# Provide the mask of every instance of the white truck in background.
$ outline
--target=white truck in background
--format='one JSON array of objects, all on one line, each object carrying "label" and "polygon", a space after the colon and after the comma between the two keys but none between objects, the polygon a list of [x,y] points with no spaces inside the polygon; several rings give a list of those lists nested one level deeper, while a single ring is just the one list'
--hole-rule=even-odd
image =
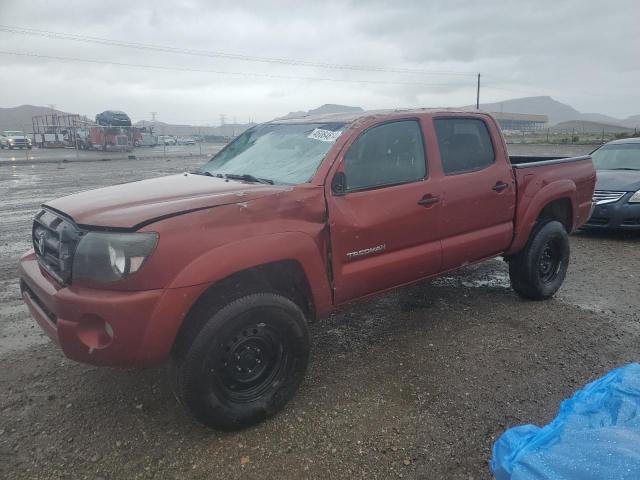
[{"label": "white truck in background", "polygon": [[32,144],[31,139],[26,136],[24,132],[20,131],[3,131],[0,137],[0,148],[2,149],[6,148],[11,149],[17,148],[24,149],[22,148],[32,149]]}]

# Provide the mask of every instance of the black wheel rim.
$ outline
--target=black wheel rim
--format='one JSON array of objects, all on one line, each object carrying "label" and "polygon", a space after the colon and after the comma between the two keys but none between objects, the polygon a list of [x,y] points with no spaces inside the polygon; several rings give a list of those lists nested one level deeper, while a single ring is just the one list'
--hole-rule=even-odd
[{"label": "black wheel rim", "polygon": [[560,241],[552,239],[546,243],[539,258],[538,267],[539,278],[544,284],[553,282],[558,276],[562,263],[562,245]]},{"label": "black wheel rim", "polygon": [[212,352],[212,380],[218,392],[228,400],[235,402],[252,402],[259,399],[272,388],[276,380],[282,373],[285,367],[287,355],[280,334],[274,327],[264,323],[254,323],[244,326],[236,332],[228,337],[220,350]]}]

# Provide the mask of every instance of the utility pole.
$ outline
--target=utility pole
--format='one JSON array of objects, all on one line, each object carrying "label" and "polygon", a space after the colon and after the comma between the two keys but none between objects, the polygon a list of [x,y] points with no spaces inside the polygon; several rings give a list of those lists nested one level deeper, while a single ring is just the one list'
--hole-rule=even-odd
[{"label": "utility pole", "polygon": [[150,112],[151,118],[151,124],[150,133],[152,137],[152,141],[153,141],[153,137],[156,125],[155,126],[156,121],[156,117],[158,113],[158,112],[153,111],[155,112]]},{"label": "utility pole", "polygon": [[226,115],[224,114],[220,114],[220,125],[223,126],[225,125]]},{"label": "utility pole", "polygon": [[477,78],[477,92],[476,105],[476,109],[479,110],[480,100],[480,80],[481,76],[480,73],[478,73]]}]

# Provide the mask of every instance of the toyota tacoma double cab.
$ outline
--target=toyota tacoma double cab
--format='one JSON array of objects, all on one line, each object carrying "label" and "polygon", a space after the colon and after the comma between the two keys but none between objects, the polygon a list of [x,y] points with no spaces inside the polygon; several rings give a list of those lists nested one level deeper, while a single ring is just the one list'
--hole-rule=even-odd
[{"label": "toyota tacoma double cab", "polygon": [[519,295],[532,300],[550,299],[562,284],[569,261],[568,235],[590,218],[596,174],[591,157],[561,158],[510,157],[496,121],[487,113],[445,110],[401,110],[339,114],[272,121],[248,129],[196,171],[87,191],[46,202],[35,216],[32,231],[33,248],[19,262],[21,293],[32,315],[69,359],[104,366],[148,366],[168,363],[176,395],[189,412],[203,424],[223,429],[237,429],[259,422],[282,409],[303,380],[309,357],[308,322],[327,315],[336,307],[399,286],[451,272],[463,266],[501,255],[508,263],[512,286]]}]

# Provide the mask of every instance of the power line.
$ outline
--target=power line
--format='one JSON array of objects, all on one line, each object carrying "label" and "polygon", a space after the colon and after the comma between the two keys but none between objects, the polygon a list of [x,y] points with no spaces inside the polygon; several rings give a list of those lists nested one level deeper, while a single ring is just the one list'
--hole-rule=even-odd
[{"label": "power line", "polygon": [[475,73],[456,71],[426,71],[401,68],[390,68],[367,65],[340,64],[320,62],[314,62],[306,60],[288,58],[266,57],[216,51],[208,51],[160,45],[139,43],[98,37],[66,33],[5,25],[0,24],[0,31],[13,34],[37,36],[61,40],[66,40],[105,45],[178,54],[220,58],[245,61],[296,66],[359,71],[427,75],[464,76],[475,76]]},{"label": "power line", "polygon": [[434,84],[419,82],[407,82],[374,80],[344,79],[326,77],[298,76],[293,76],[251,72],[237,72],[217,70],[187,68],[158,65],[136,64],[109,61],[45,55],[27,52],[0,51],[0,55],[8,55],[55,60],[58,61],[77,62],[125,67],[185,72],[204,73],[235,76],[258,77],[263,78],[297,80],[314,81],[339,82],[367,84],[406,85],[429,87],[467,87],[467,84],[455,83],[448,83]]},{"label": "power line", "polygon": [[[424,75],[463,76],[474,77],[478,74],[470,72],[437,70],[427,71],[398,68],[389,68],[365,65],[336,64],[320,62],[314,62],[298,59],[266,57],[215,51],[208,51],[123,41],[105,38],[34,29],[0,24],[0,32],[44,37],[61,40],[66,40],[145,50],[199,56],[294,66],[323,68],[341,70]],[[39,57],[61,60],[108,64],[122,66],[185,71],[234,75],[257,76],[271,78],[314,80],[344,82],[431,86],[456,86],[456,84],[428,84],[416,82],[405,82],[362,80],[354,80],[276,75],[175,68],[159,66],[148,66],[122,63],[47,56],[43,55]],[[483,88],[501,91],[531,95],[531,91],[487,85]],[[575,94],[605,96],[602,92],[589,92],[572,88],[571,93]],[[0,54],[31,56],[38,57],[34,54],[23,54],[12,52],[0,52]],[[503,79],[490,76],[485,78],[497,80],[501,84],[508,83]]]}]

